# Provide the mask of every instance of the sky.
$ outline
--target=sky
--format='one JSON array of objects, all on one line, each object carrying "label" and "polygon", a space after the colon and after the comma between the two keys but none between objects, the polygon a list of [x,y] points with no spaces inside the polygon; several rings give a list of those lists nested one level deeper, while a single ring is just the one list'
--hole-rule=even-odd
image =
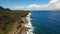
[{"label": "sky", "polygon": [[0,6],[7,8],[9,8],[13,10],[16,10],[14,9],[19,10],[49,10],[60,9],[60,0],[0,0]]}]

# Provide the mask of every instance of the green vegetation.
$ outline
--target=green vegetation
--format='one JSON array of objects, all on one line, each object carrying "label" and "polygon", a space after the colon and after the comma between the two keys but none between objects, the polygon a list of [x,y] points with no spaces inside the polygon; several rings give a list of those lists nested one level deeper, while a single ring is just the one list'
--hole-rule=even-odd
[{"label": "green vegetation", "polygon": [[28,11],[18,10],[11,10],[7,8],[7,9],[0,6],[0,34],[4,34],[8,33],[8,32],[13,30],[14,25],[17,21],[17,24],[21,16],[22,17],[26,17],[27,14],[28,16]]}]

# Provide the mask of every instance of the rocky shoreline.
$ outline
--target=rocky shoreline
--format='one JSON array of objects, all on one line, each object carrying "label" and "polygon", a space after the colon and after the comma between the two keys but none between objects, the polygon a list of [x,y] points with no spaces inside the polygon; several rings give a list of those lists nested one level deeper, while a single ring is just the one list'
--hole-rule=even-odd
[{"label": "rocky shoreline", "polygon": [[31,29],[27,27],[24,25],[28,25],[28,20],[26,18],[27,16],[23,17],[22,18],[21,16],[20,21],[19,23],[16,22],[14,27],[14,31],[9,32],[8,34],[27,34],[28,29]]},{"label": "rocky shoreline", "polygon": [[[3,23],[1,24],[0,25],[0,34],[23,34],[27,34],[28,29],[31,29],[25,26],[28,25],[28,20],[26,18],[29,13],[29,12],[22,10],[13,10],[4,8],[0,6],[0,23]],[[5,26],[5,24],[6,24],[6,25]],[[3,33],[1,33],[1,32],[2,32]]]}]

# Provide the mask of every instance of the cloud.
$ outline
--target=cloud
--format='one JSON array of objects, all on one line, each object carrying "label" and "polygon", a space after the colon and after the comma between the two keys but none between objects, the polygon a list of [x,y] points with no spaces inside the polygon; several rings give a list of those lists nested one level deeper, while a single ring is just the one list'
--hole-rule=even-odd
[{"label": "cloud", "polygon": [[56,9],[60,9],[60,4],[59,0],[49,0],[51,1],[47,4],[42,4],[44,5],[38,4],[31,4],[27,6],[17,6],[12,9],[16,9],[27,10],[45,10],[49,9],[47,10],[53,9],[51,10]]},{"label": "cloud", "polygon": [[59,0],[51,0],[49,3],[49,8],[54,9],[60,9],[60,4]]}]

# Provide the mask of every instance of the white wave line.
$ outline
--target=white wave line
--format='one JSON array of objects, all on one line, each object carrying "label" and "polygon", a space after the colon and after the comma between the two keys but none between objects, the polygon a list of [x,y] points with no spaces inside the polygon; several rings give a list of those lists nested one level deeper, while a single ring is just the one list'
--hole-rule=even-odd
[{"label": "white wave line", "polygon": [[28,20],[28,24],[27,27],[32,29],[28,29],[30,30],[26,33],[29,34],[35,34],[32,32],[34,29],[34,27],[32,25],[30,20],[32,20],[30,17],[31,13],[29,13],[26,18]]}]

